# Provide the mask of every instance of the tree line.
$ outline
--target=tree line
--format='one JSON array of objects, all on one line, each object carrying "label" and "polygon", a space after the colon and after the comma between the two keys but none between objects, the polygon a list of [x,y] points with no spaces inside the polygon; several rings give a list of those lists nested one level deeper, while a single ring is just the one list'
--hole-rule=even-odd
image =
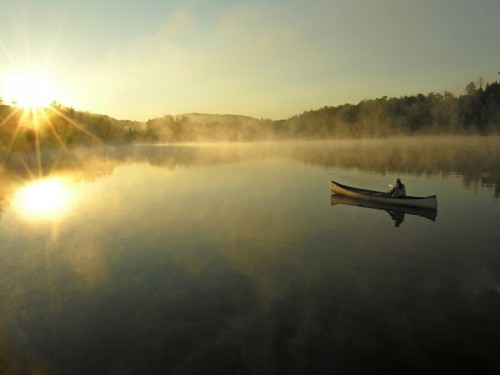
[{"label": "tree line", "polygon": [[500,84],[497,82],[486,84],[484,88],[471,82],[466,87],[465,94],[457,97],[448,92],[441,94],[432,92],[427,95],[421,94],[390,99],[386,97],[370,100],[365,100],[355,105],[348,104],[335,107],[327,107],[317,110],[305,112],[284,122],[284,132],[290,132],[295,136],[340,137],[388,136],[396,134],[406,135],[411,134],[441,134],[474,133],[485,134],[500,131]]},{"label": "tree line", "polygon": [[422,94],[392,98],[385,97],[362,101],[357,104],[347,104],[339,106],[326,106],[320,109],[311,110],[284,120],[255,119],[250,117],[229,115],[211,115],[193,114],[175,117],[168,115],[147,121],[144,134],[148,140],[164,142],[187,141],[250,141],[276,139],[316,139],[374,137],[385,137],[395,135],[448,134],[483,134],[498,133],[500,129],[500,86],[499,82],[485,83],[481,78],[478,83],[470,82],[465,88],[463,95],[456,96],[449,92]]},{"label": "tree line", "polygon": [[95,114],[85,111],[78,111],[70,107],[65,107],[54,102],[49,108],[27,110],[7,105],[0,104],[0,151],[32,150],[38,148],[63,148],[67,147],[117,143],[129,143],[140,139],[140,122],[125,120],[117,120],[105,115]]},{"label": "tree line", "polygon": [[456,96],[448,92],[423,94],[390,98],[384,97],[362,101],[357,104],[346,104],[338,106],[329,106],[304,112],[284,120],[259,119],[247,116],[231,115],[188,114],[177,116],[167,115],[142,122],[114,119],[108,116],[81,111],[55,103],[49,108],[43,109],[40,113],[23,111],[18,108],[0,103],[0,150],[31,149],[35,147],[49,147],[117,143],[152,143],[246,141],[285,139],[320,139],[374,137],[386,137],[395,135],[446,134],[490,134],[500,132],[500,86],[498,82],[486,83],[482,79],[467,84],[462,95]]}]

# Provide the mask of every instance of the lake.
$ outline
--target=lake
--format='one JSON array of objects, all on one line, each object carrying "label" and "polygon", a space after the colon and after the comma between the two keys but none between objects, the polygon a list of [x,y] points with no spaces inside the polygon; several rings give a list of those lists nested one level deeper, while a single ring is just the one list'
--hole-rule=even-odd
[{"label": "lake", "polygon": [[[136,145],[2,155],[0,201],[0,373],[75,374],[286,374],[324,373],[347,374],[374,373],[492,373],[500,371],[500,137],[436,138],[380,140],[287,142],[219,145]],[[390,212],[336,200],[329,188],[330,180],[374,190],[386,190],[400,176],[410,196],[438,195],[438,211],[430,217]]]}]

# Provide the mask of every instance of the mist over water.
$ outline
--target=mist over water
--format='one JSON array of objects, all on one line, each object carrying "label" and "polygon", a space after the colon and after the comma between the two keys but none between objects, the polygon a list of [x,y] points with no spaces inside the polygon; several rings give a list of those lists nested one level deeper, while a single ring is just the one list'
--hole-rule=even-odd
[{"label": "mist over water", "polygon": [[[19,371],[46,373],[359,373],[378,368],[385,372],[421,373],[431,370],[492,371],[500,366],[495,354],[500,332],[499,322],[500,260],[498,246],[500,139],[493,137],[469,138],[408,138],[393,140],[283,142],[251,144],[105,147],[67,151],[44,151],[39,163],[33,153],[13,153],[6,158],[1,171],[3,184],[0,194],[0,369],[10,374]],[[407,212],[398,226],[386,210],[332,203],[329,180],[382,191],[399,176],[412,196],[438,195],[439,209],[434,220]],[[15,204],[18,194],[29,194],[38,215]],[[51,187],[66,199],[62,210],[49,205]],[[55,215],[39,215],[45,209]]]}]

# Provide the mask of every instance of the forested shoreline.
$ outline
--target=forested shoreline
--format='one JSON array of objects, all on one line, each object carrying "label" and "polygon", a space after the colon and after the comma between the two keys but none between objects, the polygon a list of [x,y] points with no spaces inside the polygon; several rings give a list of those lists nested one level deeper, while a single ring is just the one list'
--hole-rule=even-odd
[{"label": "forested shoreline", "polygon": [[277,140],[383,137],[408,135],[475,134],[496,134],[500,132],[500,86],[499,82],[485,83],[480,80],[477,84],[472,82],[467,85],[463,95],[456,96],[448,92],[423,94],[393,98],[385,97],[361,101],[357,104],[346,104],[338,106],[329,106],[304,112],[284,120],[257,119],[252,117],[236,115],[188,114],[175,116],[167,115],[142,122],[115,119],[105,115],[76,110],[54,102],[48,109],[28,111],[0,103],[0,151],[8,151],[32,149],[36,147],[54,148],[98,144],[161,143],[200,142],[225,142]]}]

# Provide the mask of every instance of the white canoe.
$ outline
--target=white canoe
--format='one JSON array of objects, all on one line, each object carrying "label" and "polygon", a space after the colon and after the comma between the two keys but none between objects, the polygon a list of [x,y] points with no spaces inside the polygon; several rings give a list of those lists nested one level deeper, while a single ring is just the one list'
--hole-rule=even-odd
[{"label": "white canoe", "polygon": [[364,189],[362,189],[340,184],[334,181],[331,181],[330,189],[333,193],[346,196],[374,202],[383,203],[399,206],[404,206],[424,208],[437,209],[438,204],[436,195],[425,197],[420,197],[406,196],[395,198],[386,196],[386,193]]}]

